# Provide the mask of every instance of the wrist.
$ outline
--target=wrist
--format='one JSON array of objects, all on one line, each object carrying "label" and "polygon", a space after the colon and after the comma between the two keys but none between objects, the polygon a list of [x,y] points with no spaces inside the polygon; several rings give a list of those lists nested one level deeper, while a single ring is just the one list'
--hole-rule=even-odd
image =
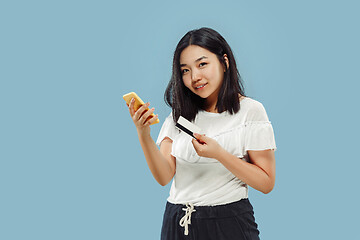
[{"label": "wrist", "polygon": [[141,139],[146,139],[150,137],[151,139],[150,131],[144,131],[137,129],[138,137]]},{"label": "wrist", "polygon": [[227,154],[230,154],[222,147],[220,147],[218,151],[216,151],[215,159],[219,161],[220,163],[225,156],[226,159]]}]

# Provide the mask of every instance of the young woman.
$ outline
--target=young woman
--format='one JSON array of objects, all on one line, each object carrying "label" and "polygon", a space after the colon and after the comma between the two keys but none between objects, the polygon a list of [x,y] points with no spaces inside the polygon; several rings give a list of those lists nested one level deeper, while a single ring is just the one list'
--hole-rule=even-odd
[{"label": "young woman", "polygon": [[[150,135],[150,124],[156,120],[157,116],[147,120],[150,114],[154,112],[154,107],[145,113],[145,108],[150,107],[148,103],[135,112],[133,106],[133,102],[129,104],[129,111],[137,130],[139,139],[148,165],[155,179],[163,186],[173,180],[163,219],[161,240],[195,239],[201,240],[259,239],[259,234],[252,206],[248,199],[248,185],[266,194],[273,189],[275,181],[275,159],[274,152],[276,148],[273,129],[264,107],[260,102],[245,96],[241,78],[238,72],[233,54],[225,39],[217,32],[209,28],[202,28],[187,32],[177,45],[174,55],[172,76],[165,93],[165,100],[173,110],[163,123],[156,144]],[[201,128],[202,132],[194,134],[195,139],[174,127],[181,115]]]}]

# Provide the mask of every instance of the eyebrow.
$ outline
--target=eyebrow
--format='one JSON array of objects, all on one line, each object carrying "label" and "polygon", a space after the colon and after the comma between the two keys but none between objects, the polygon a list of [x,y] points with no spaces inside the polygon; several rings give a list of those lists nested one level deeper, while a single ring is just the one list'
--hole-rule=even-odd
[{"label": "eyebrow", "polygon": [[[203,56],[195,60],[195,62],[201,61],[202,59],[206,59],[209,57]],[[180,67],[186,66],[188,64],[180,64]]]}]

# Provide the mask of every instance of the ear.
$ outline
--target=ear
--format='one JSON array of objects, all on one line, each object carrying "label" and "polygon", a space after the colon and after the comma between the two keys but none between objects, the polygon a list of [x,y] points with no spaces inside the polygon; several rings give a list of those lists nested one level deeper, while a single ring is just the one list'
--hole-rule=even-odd
[{"label": "ear", "polygon": [[229,61],[226,53],[225,55],[224,53],[223,58],[226,64],[226,69],[224,69],[224,73],[229,67]]}]

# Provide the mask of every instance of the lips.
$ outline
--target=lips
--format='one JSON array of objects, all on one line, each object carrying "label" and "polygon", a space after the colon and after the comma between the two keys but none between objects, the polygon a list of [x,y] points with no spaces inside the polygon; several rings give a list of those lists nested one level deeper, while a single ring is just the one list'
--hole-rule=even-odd
[{"label": "lips", "polygon": [[194,88],[198,90],[203,88],[208,84],[206,83],[204,84],[200,84],[194,87]]}]

